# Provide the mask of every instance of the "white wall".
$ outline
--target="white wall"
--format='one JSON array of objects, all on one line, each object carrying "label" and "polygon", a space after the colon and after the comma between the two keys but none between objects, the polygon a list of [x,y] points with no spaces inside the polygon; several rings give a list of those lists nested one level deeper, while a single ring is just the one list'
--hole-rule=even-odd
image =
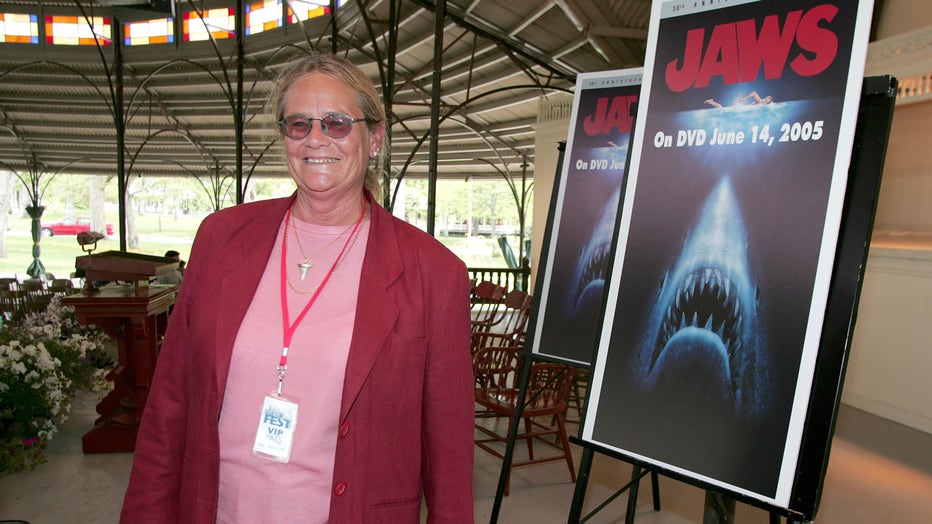
[{"label": "white wall", "polygon": [[878,20],[873,23],[877,31],[877,39],[883,39],[932,25],[932,3],[927,0],[885,0],[882,12]]},{"label": "white wall", "polygon": [[[864,280],[842,399],[844,403],[932,434],[932,308],[932,134],[929,129],[932,118],[932,96],[925,87],[898,100],[895,110],[875,219],[874,234]],[[909,0],[887,0],[877,26],[880,41],[873,43],[867,66],[867,74],[893,74],[904,86],[904,79],[922,85],[932,74],[932,3]]]},{"label": "white wall", "polygon": [[927,234],[932,234],[932,132],[932,102],[923,102],[915,104],[900,105],[895,108],[875,223],[875,230],[881,232]]},{"label": "white wall", "polygon": [[567,139],[573,98],[569,95],[556,95],[541,99],[538,113],[538,122],[535,127],[534,194],[534,209],[532,233],[532,267],[531,274],[533,280],[536,276],[547,221],[559,155],[558,144]]},{"label": "white wall", "polygon": [[858,315],[842,398],[844,403],[932,434],[932,328],[932,250],[872,248],[863,285]]}]

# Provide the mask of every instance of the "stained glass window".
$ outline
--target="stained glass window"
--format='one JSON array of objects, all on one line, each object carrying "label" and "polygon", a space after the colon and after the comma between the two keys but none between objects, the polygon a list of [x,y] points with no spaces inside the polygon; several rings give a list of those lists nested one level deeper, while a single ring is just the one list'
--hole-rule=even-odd
[{"label": "stained glass window", "polygon": [[246,5],[245,10],[246,14],[245,29],[247,35],[259,33],[268,30],[277,28],[282,26],[282,4],[281,0],[260,0],[260,1]]},{"label": "stained glass window", "polygon": [[33,14],[0,13],[0,42],[15,43],[22,43],[39,44],[37,15]]},{"label": "stained glass window", "polygon": [[45,36],[47,44],[68,45],[94,45],[98,41],[103,45],[108,46],[112,44],[111,21],[109,17],[102,17],[96,16],[88,17],[92,26],[88,25],[83,16],[45,15]]},{"label": "stained glass window", "polygon": [[185,41],[198,41],[209,40],[211,34],[214,39],[232,38],[235,34],[235,19],[234,8],[218,8],[203,11],[203,19],[199,16],[197,11],[185,11],[183,19],[183,32]]},{"label": "stained glass window", "polygon": [[[294,10],[289,7],[288,14],[289,23],[293,24],[302,21],[325,15],[330,12],[329,8],[330,4],[330,0],[292,0],[290,3]],[[343,6],[343,0],[337,0],[337,7]]]},{"label": "stained glass window", "polygon": [[168,43],[174,42],[173,18],[168,18],[146,20],[124,24],[124,44],[128,46],[137,45]]}]

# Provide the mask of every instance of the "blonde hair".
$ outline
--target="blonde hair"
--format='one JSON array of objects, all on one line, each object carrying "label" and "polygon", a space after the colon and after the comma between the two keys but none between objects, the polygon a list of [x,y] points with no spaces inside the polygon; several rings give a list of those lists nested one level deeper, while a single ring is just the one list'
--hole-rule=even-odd
[{"label": "blonde hair", "polygon": [[[291,61],[277,76],[276,87],[271,94],[271,107],[275,112],[275,124],[284,117],[284,99],[289,89],[299,78],[311,73],[319,73],[327,75],[345,84],[356,93],[356,102],[363,115],[370,132],[374,132],[378,126],[386,121],[385,111],[380,97],[368,77],[354,64],[347,59],[336,55],[314,53],[299,56]],[[381,197],[382,189],[380,172],[383,158],[388,148],[387,133],[383,138],[380,150],[373,162],[367,169],[364,181],[364,185],[373,195],[377,201]]]}]

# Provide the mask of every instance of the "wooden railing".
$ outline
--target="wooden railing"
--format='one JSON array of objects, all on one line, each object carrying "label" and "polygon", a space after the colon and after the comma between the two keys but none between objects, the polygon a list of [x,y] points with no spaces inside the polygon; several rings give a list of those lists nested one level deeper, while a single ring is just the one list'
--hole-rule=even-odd
[{"label": "wooden railing", "polygon": [[511,291],[516,289],[529,292],[528,288],[530,272],[530,266],[526,266],[519,268],[505,268],[501,267],[491,268],[468,268],[470,278],[476,283],[484,281],[490,281],[500,286],[505,287],[506,292]]}]

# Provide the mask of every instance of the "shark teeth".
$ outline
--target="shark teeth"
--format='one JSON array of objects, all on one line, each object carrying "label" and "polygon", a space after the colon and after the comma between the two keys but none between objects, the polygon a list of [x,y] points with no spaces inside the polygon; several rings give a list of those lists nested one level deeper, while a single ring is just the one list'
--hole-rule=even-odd
[{"label": "shark teeth", "polygon": [[659,330],[655,347],[651,361],[651,367],[655,363],[664,347],[677,332],[688,327],[693,327],[706,330],[717,335],[725,347],[728,355],[731,372],[732,390],[737,395],[740,379],[736,361],[741,349],[741,334],[743,323],[734,283],[718,269],[706,268],[695,271],[686,277],[667,311]]},{"label": "shark teeth", "polygon": [[589,283],[599,281],[605,280],[608,262],[607,260],[610,254],[610,244],[606,243],[601,243],[594,249],[585,262],[586,264],[579,280],[576,285],[575,292],[573,298],[574,307],[579,307],[578,301],[580,300],[583,291]]}]

